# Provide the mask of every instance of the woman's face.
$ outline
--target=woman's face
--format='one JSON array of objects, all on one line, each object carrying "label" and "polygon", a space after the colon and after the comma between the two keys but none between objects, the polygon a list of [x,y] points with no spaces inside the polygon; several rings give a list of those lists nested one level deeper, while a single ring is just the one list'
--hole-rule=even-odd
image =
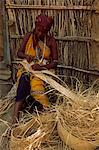
[{"label": "woman's face", "polygon": [[45,39],[44,38],[47,34],[48,31],[47,30],[44,26],[38,25],[36,25],[35,30],[35,35],[37,39],[37,40],[41,39]]}]

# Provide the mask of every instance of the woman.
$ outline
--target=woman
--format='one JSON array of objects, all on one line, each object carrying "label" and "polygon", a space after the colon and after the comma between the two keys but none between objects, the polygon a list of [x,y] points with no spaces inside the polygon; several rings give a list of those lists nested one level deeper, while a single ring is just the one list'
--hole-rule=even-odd
[{"label": "woman", "polygon": [[[45,69],[53,69],[57,67],[58,60],[58,56],[56,42],[54,37],[48,35],[48,30],[49,32],[53,23],[53,19],[50,17],[40,14],[36,19],[35,25],[35,29],[31,32],[27,34],[25,38],[24,38],[20,48],[17,53],[18,57],[22,59],[26,59],[29,63],[33,61],[34,63],[33,67],[32,65],[33,70],[40,70],[38,71]],[[48,99],[47,95],[44,95],[45,90],[44,86],[44,82],[38,78],[34,76],[30,75],[25,72],[24,68],[20,68],[17,74],[19,84],[18,82],[18,84],[16,100],[15,104],[14,115],[14,122],[16,122],[16,119],[19,119],[19,112],[21,109],[25,99],[31,94],[33,98],[43,106],[48,106]]]}]

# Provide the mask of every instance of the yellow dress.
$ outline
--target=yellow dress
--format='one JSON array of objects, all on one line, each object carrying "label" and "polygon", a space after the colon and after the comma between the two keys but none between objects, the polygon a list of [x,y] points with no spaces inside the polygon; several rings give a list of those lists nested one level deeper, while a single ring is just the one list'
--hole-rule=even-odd
[{"label": "yellow dress", "polygon": [[[48,63],[48,62],[50,58],[50,48],[46,46],[46,44],[41,41],[39,41],[37,46],[35,50],[33,47],[33,39],[31,34],[25,48],[25,54],[28,55],[32,55],[30,56],[34,57],[34,64],[44,64]],[[30,76],[30,80],[31,90],[31,94],[35,100],[39,101],[42,105],[47,106],[48,106],[48,98],[46,94],[45,95],[45,90],[44,85],[45,83],[40,79],[35,76],[31,75]],[[17,77],[19,78],[23,72],[24,72],[26,71],[22,68],[18,70]]]}]

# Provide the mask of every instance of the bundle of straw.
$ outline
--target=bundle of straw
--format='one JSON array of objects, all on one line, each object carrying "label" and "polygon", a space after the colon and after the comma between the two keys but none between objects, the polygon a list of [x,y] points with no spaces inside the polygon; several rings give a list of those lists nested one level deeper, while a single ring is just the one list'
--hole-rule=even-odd
[{"label": "bundle of straw", "polygon": [[[21,125],[17,127],[12,129],[11,134],[10,149],[13,150],[23,150],[28,148],[28,145],[29,147],[32,143],[32,146],[35,146],[35,141],[37,142],[40,137],[40,141],[42,136],[43,137],[44,135],[39,128],[39,124],[34,118],[32,119],[23,125]],[[33,132],[30,136],[29,132],[31,132],[29,131]],[[33,130],[35,131],[30,131],[32,130]]]},{"label": "bundle of straw", "polygon": [[33,115],[32,118],[28,121],[23,124],[23,123],[17,127],[13,128],[11,132],[10,149],[13,150],[32,150],[34,148],[35,150],[35,148],[39,149],[41,145],[41,143],[42,143],[47,140],[49,139],[50,135],[53,131],[55,127],[55,119],[53,121],[53,116],[55,117],[55,115],[52,116],[52,114],[48,113],[43,113],[45,114],[38,115],[34,117]]}]

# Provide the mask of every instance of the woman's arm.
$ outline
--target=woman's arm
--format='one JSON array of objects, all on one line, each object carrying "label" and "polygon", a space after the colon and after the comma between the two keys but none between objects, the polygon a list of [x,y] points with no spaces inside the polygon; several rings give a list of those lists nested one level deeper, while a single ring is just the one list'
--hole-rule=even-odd
[{"label": "woman's arm", "polygon": [[17,56],[22,59],[27,59],[29,62],[29,57],[31,56],[26,55],[25,52],[25,48],[28,40],[31,34],[32,33],[28,33],[24,38],[21,45],[19,49],[18,48]]},{"label": "woman's arm", "polygon": [[51,54],[51,62],[49,64],[42,66],[45,67],[47,69],[53,69],[57,67],[58,61],[58,54],[56,41],[54,37],[51,37],[50,42],[49,40],[50,44],[49,42],[50,46]]}]

